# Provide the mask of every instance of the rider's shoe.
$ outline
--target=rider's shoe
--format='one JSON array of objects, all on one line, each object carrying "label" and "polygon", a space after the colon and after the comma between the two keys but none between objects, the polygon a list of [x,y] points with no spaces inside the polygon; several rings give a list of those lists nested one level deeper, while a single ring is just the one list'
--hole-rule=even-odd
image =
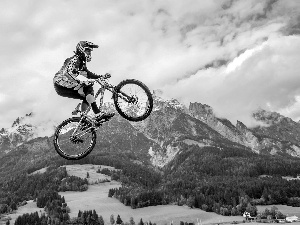
[{"label": "rider's shoe", "polygon": [[103,121],[101,120],[107,121],[112,118],[112,117],[116,114],[112,112],[110,113],[105,113],[98,115],[96,115],[94,119],[98,122]]}]

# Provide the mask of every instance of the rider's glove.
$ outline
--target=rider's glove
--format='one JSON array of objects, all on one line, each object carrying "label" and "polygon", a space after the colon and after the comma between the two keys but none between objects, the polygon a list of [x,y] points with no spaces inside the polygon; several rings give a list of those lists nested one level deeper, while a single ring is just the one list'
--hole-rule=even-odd
[{"label": "rider's glove", "polygon": [[104,75],[103,74],[103,78],[106,79],[110,78],[111,76],[111,74],[107,73]]}]

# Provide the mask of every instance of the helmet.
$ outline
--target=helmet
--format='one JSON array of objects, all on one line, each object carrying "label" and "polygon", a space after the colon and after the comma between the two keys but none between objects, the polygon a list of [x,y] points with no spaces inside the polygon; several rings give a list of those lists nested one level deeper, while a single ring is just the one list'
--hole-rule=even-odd
[{"label": "helmet", "polygon": [[82,55],[85,60],[85,61],[90,62],[91,60],[91,54],[86,53],[85,50],[88,49],[93,50],[93,48],[98,48],[99,46],[94,44],[94,43],[86,41],[81,41],[77,44],[76,49],[76,54],[80,55],[81,57]]}]

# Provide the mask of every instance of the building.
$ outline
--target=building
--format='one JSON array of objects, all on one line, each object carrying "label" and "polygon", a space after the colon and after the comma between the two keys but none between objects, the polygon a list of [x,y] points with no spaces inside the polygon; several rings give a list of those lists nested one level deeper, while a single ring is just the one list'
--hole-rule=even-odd
[{"label": "building", "polygon": [[252,217],[249,212],[247,212],[245,211],[243,215],[244,218],[245,216],[246,220],[256,220],[256,217]]},{"label": "building", "polygon": [[299,218],[298,217],[294,215],[295,216],[286,217],[286,221],[289,222],[295,222],[299,221]]}]

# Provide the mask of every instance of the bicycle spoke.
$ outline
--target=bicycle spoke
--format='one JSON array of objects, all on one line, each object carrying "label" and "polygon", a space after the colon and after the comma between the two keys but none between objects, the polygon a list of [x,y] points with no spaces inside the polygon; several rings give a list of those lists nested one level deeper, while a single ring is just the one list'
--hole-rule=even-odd
[{"label": "bicycle spoke", "polygon": [[148,97],[144,90],[140,87],[136,85],[132,84],[131,86],[130,84],[128,85],[120,90],[123,93],[125,93],[131,97],[136,99],[136,102],[132,103],[126,101],[120,98],[119,97],[118,103],[119,107],[128,115],[137,117],[143,115],[147,109],[148,101]]},{"label": "bicycle spoke", "polygon": [[90,146],[92,142],[93,136],[89,127],[84,130],[84,127],[83,127],[77,122],[71,122],[68,124],[66,124],[66,126],[61,128],[60,132],[57,139],[57,144],[59,148],[63,153],[64,154],[72,157],[82,155]]}]

